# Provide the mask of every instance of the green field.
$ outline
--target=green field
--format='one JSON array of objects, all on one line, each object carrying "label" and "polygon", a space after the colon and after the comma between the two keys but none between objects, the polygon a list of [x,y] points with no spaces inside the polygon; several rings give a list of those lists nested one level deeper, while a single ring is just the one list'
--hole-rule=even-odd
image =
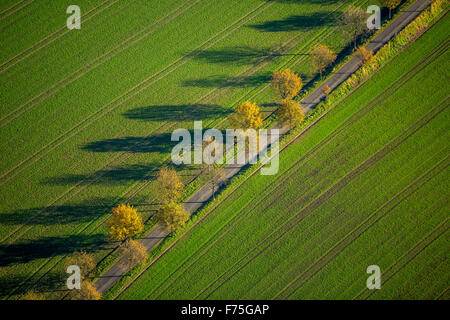
[{"label": "green field", "polygon": [[[107,238],[105,225],[111,207],[120,202],[129,201],[143,213],[148,231],[155,225],[151,217],[156,207],[153,200],[155,195],[154,173],[168,161],[171,149],[170,134],[176,128],[192,128],[194,120],[203,120],[205,127],[227,128],[226,117],[239,102],[249,98],[260,104],[265,118],[274,112],[274,95],[266,87],[272,71],[287,67],[301,74],[307,89],[318,77],[309,71],[309,56],[305,55],[314,44],[324,43],[340,54],[350,42],[342,33],[336,31],[334,20],[350,3],[361,5],[368,1],[303,1],[223,0],[107,1],[81,0],[76,3],[82,8],[81,30],[68,31],[65,27],[67,16],[65,9],[72,2],[43,0],[33,2],[16,12],[8,9],[13,4],[0,2],[0,24],[3,40],[0,44],[0,151],[0,297],[13,298],[30,288],[45,292],[50,297],[60,297],[53,289],[61,286],[61,276],[65,276],[61,261],[75,250],[85,249],[94,254],[99,263],[118,246]],[[187,184],[186,197],[205,182],[199,167],[180,168],[179,173]]]},{"label": "green field", "polygon": [[[449,265],[448,216],[450,112],[448,108],[448,84],[445,80],[449,69],[448,34],[449,18],[445,17],[308,130],[280,154],[280,173],[275,176],[252,176],[182,237],[119,295],[119,299],[346,299],[438,298],[446,297],[450,281],[448,271]],[[366,290],[367,267],[373,264],[380,266],[382,273],[382,290]]]}]

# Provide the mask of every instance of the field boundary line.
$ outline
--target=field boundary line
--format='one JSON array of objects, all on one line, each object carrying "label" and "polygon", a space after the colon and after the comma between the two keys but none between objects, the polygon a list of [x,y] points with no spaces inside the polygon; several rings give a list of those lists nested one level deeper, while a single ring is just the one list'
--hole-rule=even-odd
[{"label": "field boundary line", "polygon": [[[433,230],[423,238],[407,251],[382,273],[381,277],[383,285],[393,277],[406,266],[416,257],[421,253],[443,234],[447,232],[449,228],[448,223],[450,219],[447,218]],[[363,299],[367,299],[376,292],[372,291],[369,293],[365,287],[358,295],[353,298],[353,300],[359,299],[365,292],[369,294]],[[405,258],[407,261],[402,262]],[[393,270],[391,275],[389,273]],[[394,268],[398,266],[396,270]]]},{"label": "field boundary line", "polygon": [[[22,61],[36,52],[41,50],[46,47],[72,30],[68,29],[66,25],[65,25],[54,32],[35,43],[31,46],[25,49],[8,60],[0,64],[0,74],[5,72],[18,63]],[[82,15],[81,18],[85,17],[82,22],[85,23],[94,17],[110,7],[120,0],[106,0],[97,6],[91,9]],[[52,39],[41,46],[33,50],[34,46],[35,47],[55,35],[57,35],[55,39]],[[98,12],[93,11],[95,11],[106,3],[112,1],[114,1],[109,4]],[[58,35],[57,34],[61,31],[65,31],[62,34]],[[18,60],[10,64],[10,62],[15,60],[18,59]],[[89,16],[87,16],[91,12],[95,12]],[[32,50],[30,53],[26,54],[29,50]],[[25,56],[20,57],[25,54]]]},{"label": "field boundary line", "polygon": [[[0,129],[19,117],[24,113],[43,102],[85,75],[91,71],[102,65],[124,51],[137,43],[163,26],[171,21],[194,5],[202,0],[198,0],[189,6],[175,16],[171,17],[172,20],[166,21],[165,20],[192,0],[187,0],[165,15],[136,33],[119,43],[114,48],[90,61],[90,62],[58,81],[50,87],[21,105],[4,116],[0,120]],[[5,174],[1,174],[0,178],[3,178]],[[39,101],[33,102],[40,98],[42,98]],[[23,110],[28,104],[29,106],[24,110]],[[135,38],[139,36],[140,36],[136,41]],[[159,23],[165,23],[160,26]],[[63,83],[67,80],[70,80],[66,83]],[[128,46],[121,47],[126,44]],[[148,29],[152,29],[149,32]],[[14,117],[11,118],[12,114]],[[77,75],[80,71],[81,73]],[[76,75],[73,79],[72,77]]]},{"label": "field boundary line", "polygon": [[[204,299],[206,299],[226,282],[256,258],[268,248],[290,231],[294,227],[298,225],[301,221],[349,183],[355,178],[363,173],[377,163],[404,142],[420,128],[413,128],[417,125],[417,121],[411,127],[406,129],[387,143],[381,148],[359,164],[342,177],[332,185],[322,192],[306,205],[296,214],[290,218],[284,223],[278,227],[262,240],[252,249],[215,280],[207,287],[193,298],[196,299],[210,288],[234,268],[239,267],[226,279],[217,287],[207,295]],[[256,255],[251,256],[252,252],[262,246],[264,243],[268,243]],[[242,267],[238,265],[247,258],[249,257]],[[408,132],[410,129],[415,131]],[[277,235],[278,232],[282,232],[281,234]]]}]

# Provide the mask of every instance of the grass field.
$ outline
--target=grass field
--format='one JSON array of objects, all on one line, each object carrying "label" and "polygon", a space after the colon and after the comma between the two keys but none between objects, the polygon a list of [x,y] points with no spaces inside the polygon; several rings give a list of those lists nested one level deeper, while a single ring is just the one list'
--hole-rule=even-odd
[{"label": "grass field", "polygon": [[[254,175],[180,239],[119,295],[119,299],[332,299],[446,298],[450,280],[448,274],[449,261],[448,250],[449,128],[448,85],[445,81],[449,66],[448,33],[449,18],[445,17],[414,43],[337,106],[280,154],[280,173],[275,176]],[[378,264],[382,272],[382,290],[366,290],[367,265]]]},{"label": "grass field", "polygon": [[[86,249],[94,254],[99,263],[118,245],[107,239],[105,226],[111,206],[126,200],[136,206],[147,220],[147,230],[154,226],[151,216],[154,209],[154,173],[168,160],[171,148],[170,133],[177,128],[192,128],[194,120],[204,120],[204,127],[227,128],[226,115],[241,101],[250,97],[260,104],[266,117],[274,111],[274,95],[265,87],[273,70],[288,66],[301,74],[307,85],[317,77],[309,71],[309,57],[305,54],[315,43],[325,43],[340,54],[350,41],[335,29],[334,19],[350,3],[361,5],[367,1],[287,1],[239,0],[95,1],[82,0],[77,3],[82,9],[82,29],[68,32],[65,28],[67,1],[46,1],[23,2],[11,10],[11,4],[0,3],[0,27],[5,40],[1,42],[0,65],[0,151],[0,296],[13,298],[33,286],[52,297],[60,295],[52,290],[61,283],[62,259],[75,250]],[[190,193],[205,181],[197,167],[186,167],[179,171]]]}]

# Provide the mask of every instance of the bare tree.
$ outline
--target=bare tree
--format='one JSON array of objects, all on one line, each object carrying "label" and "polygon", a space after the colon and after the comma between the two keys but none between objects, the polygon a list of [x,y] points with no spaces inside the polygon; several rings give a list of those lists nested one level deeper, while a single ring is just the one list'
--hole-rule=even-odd
[{"label": "bare tree", "polygon": [[352,39],[355,49],[356,49],[358,37],[360,36],[368,30],[366,25],[367,15],[361,8],[350,5],[344,13],[340,20],[340,24],[344,33],[348,35]]}]

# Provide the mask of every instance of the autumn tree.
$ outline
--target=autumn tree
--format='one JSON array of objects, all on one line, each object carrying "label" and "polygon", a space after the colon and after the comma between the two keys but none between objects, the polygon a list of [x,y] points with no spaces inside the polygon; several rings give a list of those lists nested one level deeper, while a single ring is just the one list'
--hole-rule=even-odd
[{"label": "autumn tree", "polygon": [[39,294],[32,290],[31,290],[27,292],[20,297],[21,300],[44,300],[43,296]]},{"label": "autumn tree", "polygon": [[282,100],[291,99],[299,93],[302,88],[302,80],[300,76],[293,72],[289,69],[286,69],[282,71],[277,71],[273,72],[272,77],[271,84],[273,88],[280,96]]},{"label": "autumn tree", "polygon": [[182,228],[186,223],[190,216],[186,211],[183,205],[174,202],[170,202],[170,203],[163,205],[158,211],[155,215],[155,218],[159,221],[163,223],[173,231],[176,232]]},{"label": "autumn tree", "polygon": [[80,283],[81,287],[78,291],[78,289],[74,289],[69,292],[68,297],[71,300],[99,300],[101,299],[101,295],[95,287],[91,282],[85,279]]},{"label": "autumn tree", "polygon": [[402,0],[380,0],[382,6],[387,7],[389,10],[389,18],[391,18],[391,13],[395,8],[399,6]]},{"label": "autumn tree", "polygon": [[330,95],[331,89],[328,85],[325,85],[322,90],[323,94],[325,94],[326,98],[328,98],[329,93]]},{"label": "autumn tree", "polygon": [[109,221],[108,225],[109,231],[109,235],[112,239],[119,240],[125,240],[135,235],[143,230],[143,223],[142,218],[137,212],[135,208],[127,204],[119,204],[118,206],[112,209],[112,220]]},{"label": "autumn tree", "polygon": [[181,196],[182,191],[184,186],[179,177],[176,170],[165,167],[158,172],[157,177],[157,189],[158,193],[157,196],[157,200],[162,203],[165,204],[169,203],[170,201],[174,201]]},{"label": "autumn tree", "polygon": [[357,41],[359,36],[363,34],[367,29],[367,18],[366,14],[363,9],[350,5],[344,13],[341,19],[340,23],[342,27],[343,32],[349,36],[352,40],[356,50]]},{"label": "autumn tree", "polygon": [[96,266],[95,260],[93,256],[82,249],[81,251],[77,251],[72,254],[66,261],[66,267],[70,266],[71,265],[75,265],[79,267],[80,268],[81,276],[82,278],[86,278],[86,277]]},{"label": "autumn tree", "polygon": [[368,50],[363,46],[362,46],[358,48],[357,55],[363,65],[369,64],[373,61],[374,57],[373,52],[372,50]]},{"label": "autumn tree", "polygon": [[236,128],[240,128],[246,130],[251,128],[256,130],[262,126],[262,118],[259,106],[255,103],[250,102],[246,101],[239,106],[234,114],[230,115],[229,119],[232,125]]},{"label": "autumn tree", "polygon": [[320,73],[320,77],[322,80],[322,74],[328,66],[330,66],[336,59],[336,54],[326,46],[324,45],[319,45],[315,46],[311,53],[312,57],[311,58],[311,71],[314,73],[318,72]]},{"label": "autumn tree", "polygon": [[277,111],[277,116],[281,123],[288,126],[292,128],[301,123],[304,119],[304,113],[299,103],[295,101],[291,100],[286,100],[281,103],[281,105]]},{"label": "autumn tree", "polygon": [[120,252],[123,257],[120,263],[120,267],[125,271],[130,269],[146,260],[149,256],[147,251],[144,245],[137,241],[129,239],[120,247]]}]

